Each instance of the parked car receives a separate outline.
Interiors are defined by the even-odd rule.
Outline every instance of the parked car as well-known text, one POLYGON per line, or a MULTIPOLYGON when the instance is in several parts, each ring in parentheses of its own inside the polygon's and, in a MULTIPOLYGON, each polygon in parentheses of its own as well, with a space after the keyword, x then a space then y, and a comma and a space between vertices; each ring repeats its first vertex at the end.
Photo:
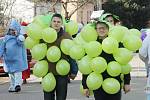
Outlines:
POLYGON ((0 73, 3 73, 4 72, 2 60, 0 60, 0 73))
MULTIPOLYGON (((7 76, 9 75, 4 71, 3 65, 4 66, 2 59, 0 59, 0 77, 7 76)), ((3 37, 0 37, 0 46, 2 42, 3 41, 3 37)))
POLYGON ((4 70, 3 65, 4 65, 2 61, 2 59, 0 59, 0 77, 7 77, 8 75, 4 70))

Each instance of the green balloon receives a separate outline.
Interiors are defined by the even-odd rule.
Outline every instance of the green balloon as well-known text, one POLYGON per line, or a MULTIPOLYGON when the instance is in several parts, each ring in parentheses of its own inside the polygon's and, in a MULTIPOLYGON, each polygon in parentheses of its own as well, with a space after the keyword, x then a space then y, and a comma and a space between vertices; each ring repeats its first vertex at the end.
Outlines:
POLYGON ((34 65, 33 70, 33 75, 34 75, 40 78, 40 77, 44 77, 48 72, 48 62, 45 60, 41 60, 43 61, 39 61, 34 65))
POLYGON ((61 61, 60 59, 56 65, 56 70, 59 75, 67 75, 69 73, 70 69, 70 65, 67 61, 62 59, 61 61))
POLYGON ((27 32, 29 37, 36 40, 42 39, 42 28, 40 27, 41 26, 35 23, 32 23, 28 25, 27 28, 27 32))
POLYGON ((114 26, 110 32, 109 33, 109 37, 113 37, 115 39, 119 42, 121 42, 124 36, 128 31, 129 30, 125 27, 121 26, 114 26))
POLYGON ((47 51, 47 45, 43 43, 39 44, 38 44, 34 46, 31 50, 32 59, 33 57, 35 60, 39 60, 43 59, 46 55, 47 51))
POLYGON ((89 26, 95 28, 96 24, 95 22, 91 23, 86 24, 86 26, 89 26))
POLYGON ((76 22, 72 21, 71 21, 65 24, 65 26, 66 32, 70 34, 71 35, 77 34, 78 30, 78 24, 76 22))
POLYGON ((121 81, 124 81, 124 74, 121 73, 120 77, 121 81))
POLYGON ((45 15, 47 16, 42 15, 38 15, 34 18, 33 23, 35 23, 39 25, 43 28, 49 27, 50 25, 52 15, 45 15))
POLYGON ((120 86, 123 90, 124 84, 124 74, 121 73, 120 76, 121 81, 122 81, 120 85, 120 86))
POLYGON ((34 48, 32 47, 39 43, 39 40, 33 40, 32 38, 28 37, 27 37, 24 42, 25 47, 29 49, 30 49, 34 48))
POLYGON ((111 54, 117 51, 119 45, 116 39, 112 38, 113 37, 108 37, 104 39, 102 43, 102 48, 104 51, 105 52, 109 54, 111 54))
POLYGON ((55 29, 48 27, 50 28, 45 28, 42 33, 42 37, 45 42, 50 43, 54 43, 52 42, 56 41, 57 37, 57 33, 55 29))
POLYGON ((63 25, 65 25, 67 22, 64 16, 62 16, 63 25))
POLYGON ((126 65, 121 65, 122 70, 121 73, 124 74, 129 74, 131 72, 132 68, 130 64, 124 64, 126 65))
MULTIPOLYGON (((84 92, 82 84, 80 84, 80 92, 83 96, 84 94, 84 92)), ((94 95, 93 94, 93 91, 92 90, 88 90, 90 91, 90 96, 94 95)))
POLYGON ((106 93, 111 94, 117 94, 115 93, 119 92, 120 88, 120 83, 118 82, 119 81, 113 78, 108 78, 104 80, 102 86, 103 89, 106 93))
POLYGON ((89 55, 91 57, 96 57, 100 55, 102 51, 102 47, 100 43, 96 41, 90 41, 92 42, 87 43, 85 47, 85 50, 88 56, 89 55))
POLYGON ((120 75, 121 71, 121 66, 118 62, 114 61, 113 61, 109 63, 108 62, 107 73, 111 76, 115 77, 119 75, 120 75))
POLYGON ((97 58, 93 58, 91 61, 91 64, 90 64, 93 71, 99 73, 101 73, 105 71, 107 67, 107 63, 105 59, 101 57, 95 57, 97 58))
POLYGON ((45 18, 44 23, 45 21, 48 26, 49 28, 51 21, 52 17, 54 13, 51 13, 47 14, 43 17, 45 17, 44 20, 45 18))
POLYGON ((82 37, 86 42, 94 41, 98 40, 97 39, 98 34, 94 28, 89 25, 87 25, 83 27, 80 33, 82 37))
POLYGON ((125 48, 129 49, 127 50, 135 51, 139 49, 142 45, 142 40, 137 36, 130 34, 126 34, 123 40, 123 44, 125 48))
POLYGON ((77 34, 75 38, 73 38, 73 41, 78 45, 79 45, 83 46, 87 44, 87 43, 81 36, 81 34, 77 34))
POLYGON ((133 57, 132 51, 129 50, 125 48, 119 48, 117 52, 113 54, 113 56, 117 62, 119 62, 121 64, 127 64, 133 57))
POLYGON ((83 47, 78 45, 75 45, 70 49, 69 54, 72 59, 80 60, 78 59, 80 59, 85 55, 85 51, 83 47))
POLYGON ((42 80, 42 87, 44 91, 49 92, 53 91, 55 89, 56 85, 56 80, 53 74, 52 73, 48 73, 42 80))
POLYGON ((86 82, 89 89, 91 90, 95 90, 101 87, 102 83, 103 83, 103 79, 102 75, 94 72, 92 72, 92 73, 88 75, 86 82))
POLYGON ((69 55, 69 52, 73 45, 74 45, 74 41, 73 41, 69 39, 63 39, 61 42, 60 47, 63 53, 67 55, 69 55))
POLYGON ((130 29, 129 32, 131 34, 139 37, 140 39, 141 35, 141 32, 137 29, 130 29))
POLYGON ((91 58, 89 56, 85 56, 80 60, 78 62, 78 66, 79 70, 81 73, 86 75, 91 73, 92 71, 91 67, 90 66, 91 58))
POLYGON ((47 51, 47 56, 46 54, 48 61, 52 62, 56 62, 60 59, 61 55, 61 53, 60 49, 56 46, 51 46, 47 51))

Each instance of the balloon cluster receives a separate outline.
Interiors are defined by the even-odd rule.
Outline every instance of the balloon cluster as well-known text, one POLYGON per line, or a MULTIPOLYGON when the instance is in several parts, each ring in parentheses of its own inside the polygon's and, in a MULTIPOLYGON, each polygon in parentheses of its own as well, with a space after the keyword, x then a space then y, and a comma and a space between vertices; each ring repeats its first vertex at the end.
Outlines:
MULTIPOLYGON (((123 26, 114 26, 109 33, 108 37, 104 39, 102 43, 100 43, 96 41, 98 36, 98 34, 93 26, 88 24, 89 25, 84 26, 80 33, 72 40, 70 39, 63 39, 61 42, 60 47, 54 46, 47 47, 47 43, 52 43, 56 41, 57 37, 57 32, 53 29, 49 27, 52 15, 47 15, 45 16, 41 15, 36 17, 35 17, 34 21, 30 24, 27 26, 27 30, 28 36, 25 41, 25 46, 31 50, 32 58, 38 60, 38 61, 35 65, 32 73, 38 77, 42 77, 42 86, 45 91, 51 91, 55 88, 56 84, 56 81, 54 76, 53 73, 49 73, 48 70, 50 66, 47 66, 49 62, 53 63, 57 63, 56 66, 56 70, 58 74, 62 75, 66 75, 69 73, 70 67, 69 63, 65 60, 61 58, 61 53, 65 53, 64 54, 69 56, 73 59, 77 60, 78 64, 79 71, 83 74, 88 75, 87 80, 86 82, 88 87, 91 91, 99 88, 102 86, 105 92, 109 93, 110 94, 114 94, 118 92, 120 88, 120 84, 116 79, 112 78, 108 78, 104 80, 101 74, 106 70, 108 74, 113 77, 117 76, 121 74, 127 74, 131 71, 131 67, 128 63, 132 58, 132 53, 137 50, 141 47, 142 43, 139 36, 139 31, 136 29, 129 29, 123 26), (108 54, 112 54, 116 61, 113 61, 107 64, 106 60, 98 55, 102 54, 102 50, 108 54), (122 42, 125 48, 119 48, 119 42, 122 42), (38 42, 42 39, 44 42, 42 43, 38 42), (46 57, 48 61, 44 60, 42 60, 46 57)), ((75 35, 78 31, 78 24, 72 21, 65 23, 65 30, 71 35, 75 35)))
MULTIPOLYGON (((32 58, 38 61, 37 62, 34 66, 33 69, 33 74, 38 77, 42 77, 42 84, 43 90, 48 92, 53 90, 55 88, 56 84, 56 80, 52 72, 49 72, 49 68, 48 63, 56 63, 56 70, 59 75, 66 75, 69 73, 70 69, 70 65, 67 60, 63 59, 61 59, 61 56, 62 52, 60 51, 63 51, 63 53, 68 55, 69 54, 69 50, 68 50, 73 44, 73 42, 71 40, 67 39, 62 40, 61 45, 61 47, 59 47, 55 45, 50 45, 55 42, 56 42, 57 38, 57 33, 55 29, 49 27, 51 22, 51 19, 53 14, 48 14, 50 15, 39 15, 34 18, 33 22, 28 25, 26 29, 28 34, 28 36, 25 41, 25 47, 31 50, 32 58), (40 42, 42 39, 42 43, 40 42), (46 57, 47 59, 47 60, 45 59, 46 57)), ((69 35, 74 35, 78 30, 78 25, 74 22, 70 22, 68 23, 64 23, 66 27, 66 31, 67 31, 71 34, 69 35), (73 24, 74 27, 70 26, 73 24)))
MULTIPOLYGON (((114 77, 125 74, 129 74, 132 68, 131 67, 128 63, 130 62, 133 56, 133 52, 134 52, 140 48, 142 44, 142 42, 140 38, 140 32, 136 29, 129 29, 123 26, 113 26, 109 32, 109 33, 108 37, 103 40, 102 43, 96 42, 98 35, 95 29, 90 25, 85 25, 81 31, 73 41, 75 42, 75 44, 80 46, 80 50, 79 48, 76 55, 72 52, 69 53, 73 53, 70 56, 75 59, 78 60, 78 64, 79 70, 82 74, 87 75, 88 75, 86 82, 87 85, 90 90, 95 90, 101 87, 101 85, 103 89, 106 93, 110 94, 114 94, 117 93, 120 89, 121 87, 119 81, 114 78, 107 78, 103 80, 102 74, 105 70, 111 77, 114 77), (111 62, 107 64, 106 60, 102 57, 98 56, 102 53, 102 49, 105 53, 112 54, 115 60, 116 61, 111 61, 111 62), (122 43, 124 47, 119 48, 119 43, 122 43), (78 55, 80 57, 77 57, 77 53, 78 55)), ((71 49, 75 49, 73 50, 76 51, 76 46, 74 46, 69 50, 72 51, 71 49)))

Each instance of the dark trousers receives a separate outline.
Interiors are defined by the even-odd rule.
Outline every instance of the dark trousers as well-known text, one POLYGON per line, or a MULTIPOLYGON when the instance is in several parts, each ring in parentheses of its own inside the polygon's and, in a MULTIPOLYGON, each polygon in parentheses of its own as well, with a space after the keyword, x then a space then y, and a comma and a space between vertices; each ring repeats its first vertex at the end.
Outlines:
POLYGON ((121 100, 121 89, 118 93, 114 94, 108 94, 101 88, 100 88, 97 90, 92 91, 94 92, 94 96, 95 100, 121 100))
POLYGON ((56 93, 56 100, 66 100, 67 94, 67 88, 68 80, 68 76, 65 76, 55 75, 56 82, 56 86, 54 90, 51 92, 45 92, 44 90, 44 100, 55 100, 55 91, 56 93))

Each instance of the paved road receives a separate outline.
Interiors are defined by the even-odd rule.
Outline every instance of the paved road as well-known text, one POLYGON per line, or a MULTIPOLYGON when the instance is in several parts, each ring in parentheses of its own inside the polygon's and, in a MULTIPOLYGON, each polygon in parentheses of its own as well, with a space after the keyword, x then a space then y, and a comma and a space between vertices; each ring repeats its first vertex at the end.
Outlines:
MULTIPOLYGON (((6 78, 1 77, 0 80, 0 100, 43 100, 43 94, 41 86, 40 82, 39 84, 40 79, 37 78, 32 75, 31 74, 31 78, 27 81, 29 81, 29 83, 22 86, 22 91, 19 93, 7 93, 9 92, 7 90, 9 86, 8 81, 9 81, 8 78, 4 77, 6 78)), ((132 65, 133 69, 131 73, 132 77, 131 85, 132 87, 132 91, 130 93, 126 94, 123 93, 122 98, 122 100, 146 100, 146 95, 144 91, 145 83, 146 85, 146 81, 145 74, 146 76, 145 69, 143 64, 144 63, 139 60, 138 55, 135 55, 131 62, 129 63, 132 65)), ((68 89, 68 93, 67 100, 94 100, 94 98, 93 97, 87 98, 81 95, 79 91, 79 87, 81 78, 81 74, 79 73, 77 78, 69 84, 68 89)))
MULTIPOLYGON (((33 83, 29 83, 22 86, 22 91, 19 93, 8 93, 7 88, 8 90, 8 83, 1 84, 0 87, 0 100, 43 100, 43 94, 41 86, 41 84, 36 82, 36 84, 34 81, 33 83)), ((146 100, 146 95, 144 91, 144 87, 146 82, 146 78, 142 77, 137 77, 139 78, 133 77, 131 82, 132 90, 130 93, 126 94, 123 93, 122 100, 146 100)), ((68 90, 69 88, 68 93, 68 95, 67 100, 94 100, 94 98, 93 97, 87 98, 81 95, 79 91, 80 80, 76 80, 72 81, 69 85, 68 90)))

